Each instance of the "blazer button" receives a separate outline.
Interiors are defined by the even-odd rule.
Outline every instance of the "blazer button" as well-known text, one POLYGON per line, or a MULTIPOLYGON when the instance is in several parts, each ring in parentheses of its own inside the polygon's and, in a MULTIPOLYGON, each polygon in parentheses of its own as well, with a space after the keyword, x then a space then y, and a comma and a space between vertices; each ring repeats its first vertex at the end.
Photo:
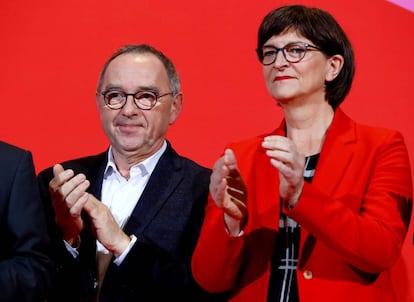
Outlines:
POLYGON ((309 280, 311 280, 313 276, 313 275, 312 271, 308 270, 305 270, 303 273, 304 279, 309 280))

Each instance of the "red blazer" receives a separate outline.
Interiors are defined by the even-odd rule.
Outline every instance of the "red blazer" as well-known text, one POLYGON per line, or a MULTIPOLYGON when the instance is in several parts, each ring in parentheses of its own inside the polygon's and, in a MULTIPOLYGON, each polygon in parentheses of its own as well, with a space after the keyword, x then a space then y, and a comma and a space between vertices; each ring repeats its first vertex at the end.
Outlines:
MULTIPOLYGON (((401 134, 396 131, 370 127, 355 123, 338 108, 322 149, 312 184, 305 183, 299 202, 292 210, 282 210, 301 225, 301 245, 297 271, 300 302, 397 301, 389 271, 399 258, 411 215, 413 193, 410 166, 407 149, 401 134)), ((261 145, 263 138, 269 134, 228 145, 235 153, 240 171, 248 188, 248 220, 242 236, 230 237, 224 227, 222 211, 214 203, 210 196, 206 211, 206 216, 198 243, 192 259, 192 270, 197 282, 210 291, 236 290, 232 301, 254 302, 266 301, 269 266, 278 230, 279 214, 279 182, 277 170, 272 166, 261 145)), ((284 135, 285 121, 271 134, 284 135)))

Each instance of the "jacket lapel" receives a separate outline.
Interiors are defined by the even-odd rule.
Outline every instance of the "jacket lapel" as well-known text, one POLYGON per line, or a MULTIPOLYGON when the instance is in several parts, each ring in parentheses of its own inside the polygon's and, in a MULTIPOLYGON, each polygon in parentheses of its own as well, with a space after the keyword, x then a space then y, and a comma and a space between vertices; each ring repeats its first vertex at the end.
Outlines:
POLYGON ((333 121, 330 128, 327 133, 325 141, 323 145, 313 180, 312 181, 312 186, 324 191, 327 195, 332 195, 341 183, 342 176, 347 168, 352 157, 354 148, 353 147, 356 141, 356 131, 354 122, 344 114, 342 110, 338 108, 335 113, 333 121))
MULTIPOLYGON (((315 174, 312 180, 312 186, 329 195, 333 195, 341 184, 342 176, 345 172, 352 158, 354 148, 353 147, 356 141, 356 131, 354 122, 347 116, 344 113, 341 109, 337 108, 332 124, 327 133, 326 138, 321 151, 315 174)), ((305 229, 301 229, 302 247, 300 263, 299 267, 303 268, 311 256, 317 242, 316 237, 308 233, 305 229)))
POLYGON ((181 180, 183 176, 180 172, 180 166, 178 156, 168 143, 167 149, 161 157, 154 170, 139 200, 132 213, 130 218, 124 228, 124 230, 128 235, 133 234, 140 234, 144 233, 147 227, 154 219, 171 193, 174 190, 181 180))

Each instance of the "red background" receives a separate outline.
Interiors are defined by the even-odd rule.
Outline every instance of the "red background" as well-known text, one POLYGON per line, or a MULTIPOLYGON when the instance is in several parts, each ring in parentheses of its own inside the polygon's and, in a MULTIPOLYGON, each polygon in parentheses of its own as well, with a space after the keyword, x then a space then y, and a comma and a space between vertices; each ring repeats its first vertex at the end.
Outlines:
MULTIPOLYGON (((291 1, 259 0, 252 1, 220 0, 201 1, 179 0, 172 1, 152 0, 78 0, 56 1, 3 0, 0 4, 0 84, 0 139, 31 150, 38 171, 63 160, 98 153, 107 148, 107 142, 101 129, 94 99, 97 80, 101 67, 110 54, 122 45, 132 43, 149 43, 163 51, 174 61, 181 76, 185 107, 178 121, 170 130, 168 137, 179 152, 211 167, 226 143, 273 129, 280 122, 281 112, 267 93, 255 52, 257 28, 266 13, 277 6, 289 3, 301 3, 329 10, 346 31, 355 49, 357 72, 351 92, 342 108, 357 121, 400 130, 405 137, 412 163, 414 159, 414 109, 412 96, 414 61, 414 13, 384 0, 291 1)), ((403 258, 398 264, 394 274, 399 287, 412 287, 410 302, 414 300, 414 250, 412 242, 413 221, 403 252, 403 258)))

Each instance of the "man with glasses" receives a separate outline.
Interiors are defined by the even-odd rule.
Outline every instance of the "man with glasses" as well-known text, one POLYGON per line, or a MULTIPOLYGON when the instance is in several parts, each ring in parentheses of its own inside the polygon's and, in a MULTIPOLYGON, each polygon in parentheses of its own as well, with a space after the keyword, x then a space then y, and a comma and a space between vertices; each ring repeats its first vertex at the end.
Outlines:
POLYGON ((204 216, 204 209, 207 199, 210 170, 176 153, 166 138, 168 127, 176 121, 182 108, 182 96, 179 77, 172 62, 163 53, 148 45, 128 45, 115 52, 104 65, 99 80, 96 95, 96 101, 103 129, 110 143, 109 148, 101 154, 57 164, 39 174, 41 192, 48 210, 49 229, 55 243, 56 281, 47 301, 161 301, 166 298, 176 301, 221 301, 222 295, 211 295, 198 287, 191 275, 190 259, 197 240, 204 216))

